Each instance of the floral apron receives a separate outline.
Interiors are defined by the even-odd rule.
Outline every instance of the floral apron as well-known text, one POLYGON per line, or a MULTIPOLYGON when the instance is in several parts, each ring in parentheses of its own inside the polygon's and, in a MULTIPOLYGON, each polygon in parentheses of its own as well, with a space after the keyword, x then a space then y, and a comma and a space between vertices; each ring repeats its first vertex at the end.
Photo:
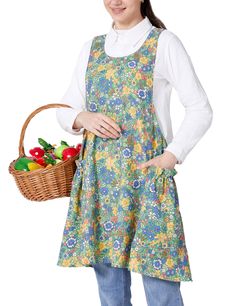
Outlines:
POLYGON ((105 35, 97 36, 93 38, 86 74, 86 106, 88 111, 102 113, 110 117, 118 124, 122 131, 121 136, 115 139, 100 137, 91 132, 84 129, 82 147, 77 163, 77 167, 73 180, 70 201, 57 265, 67 267, 91 266, 96 263, 110 263, 114 267, 125 267, 131 271, 171 281, 192 281, 188 255, 185 240, 183 225, 179 208, 178 194, 174 177, 176 170, 152 166, 141 169, 136 168, 137 163, 141 163, 162 154, 167 143, 160 129, 152 100, 153 92, 153 73, 156 56, 158 37, 162 29, 153 27, 144 43, 136 52, 124 57, 110 57, 104 51, 105 35))

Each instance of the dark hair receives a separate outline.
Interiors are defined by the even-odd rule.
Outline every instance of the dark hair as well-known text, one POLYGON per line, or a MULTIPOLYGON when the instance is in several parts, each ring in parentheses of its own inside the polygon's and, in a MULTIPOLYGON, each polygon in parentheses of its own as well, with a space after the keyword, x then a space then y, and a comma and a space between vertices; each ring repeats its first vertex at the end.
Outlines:
POLYGON ((150 0, 144 0, 144 2, 141 2, 141 13, 142 17, 143 17, 147 16, 154 27, 161 28, 166 29, 166 27, 162 21, 158 18, 155 15, 152 9, 151 3, 150 0))

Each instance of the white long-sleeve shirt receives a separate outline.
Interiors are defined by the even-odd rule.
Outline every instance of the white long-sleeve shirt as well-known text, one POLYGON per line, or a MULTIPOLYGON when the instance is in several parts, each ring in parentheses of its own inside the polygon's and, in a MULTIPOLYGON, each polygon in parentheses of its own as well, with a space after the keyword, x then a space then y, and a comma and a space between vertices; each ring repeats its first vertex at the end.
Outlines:
MULTIPOLYGON (((177 159, 177 163, 180 164, 184 161, 187 155, 202 137, 210 126, 213 118, 213 112, 205 92, 196 74, 191 60, 178 36, 169 30, 165 29, 159 36, 153 80, 153 102, 155 106, 156 115, 162 132, 167 142, 167 146, 165 150, 169 151, 175 155, 177 159), (183 121, 173 137, 173 133, 170 112, 170 101, 172 86, 176 90, 180 100, 185 109, 185 113, 183 121)), ((85 76, 92 40, 92 38, 84 43, 79 55, 77 61, 69 87, 60 102, 71 105, 74 108, 57 108, 56 113, 57 119, 61 127, 66 131, 72 134, 82 135, 84 129, 73 129, 72 126, 79 112, 87 110, 85 103, 86 99, 85 76)), ((106 54, 113 57, 119 57, 128 55, 137 51, 144 42, 153 26, 147 16, 143 20, 131 28, 127 29, 114 29, 112 24, 110 29, 106 36, 104 46, 106 54)))

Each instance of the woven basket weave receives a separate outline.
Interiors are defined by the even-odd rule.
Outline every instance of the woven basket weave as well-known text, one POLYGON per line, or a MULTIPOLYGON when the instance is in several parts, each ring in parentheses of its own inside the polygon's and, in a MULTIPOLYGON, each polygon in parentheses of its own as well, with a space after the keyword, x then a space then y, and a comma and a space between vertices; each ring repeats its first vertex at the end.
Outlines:
MULTIPOLYGON (((26 156, 23 143, 26 129, 30 121, 35 115, 43 110, 51 108, 65 107, 72 108, 68 105, 64 104, 48 104, 38 108, 33 112, 29 115, 24 124, 21 131, 19 145, 19 157, 11 162, 8 169, 10 174, 12 174, 15 180, 17 186, 23 196, 29 200, 34 201, 44 201, 57 198, 64 197, 69 197, 70 195, 73 177, 76 170, 76 164, 75 160, 79 159, 79 154, 73 157, 52 166, 52 167, 34 170, 32 171, 20 171, 14 169, 15 162, 20 158, 26 156)), ((82 147, 80 151, 82 151, 82 147)))

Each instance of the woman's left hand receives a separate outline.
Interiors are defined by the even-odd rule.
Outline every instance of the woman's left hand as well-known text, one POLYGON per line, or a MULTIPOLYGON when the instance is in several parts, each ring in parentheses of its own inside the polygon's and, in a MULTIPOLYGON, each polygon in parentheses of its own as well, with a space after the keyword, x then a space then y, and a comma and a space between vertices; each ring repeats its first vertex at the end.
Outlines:
POLYGON ((164 151, 164 153, 158 156, 143 163, 137 164, 137 169, 142 169, 146 167, 153 166, 157 166, 161 168, 172 169, 174 168, 176 163, 177 163, 177 159, 174 154, 168 151, 164 151))

